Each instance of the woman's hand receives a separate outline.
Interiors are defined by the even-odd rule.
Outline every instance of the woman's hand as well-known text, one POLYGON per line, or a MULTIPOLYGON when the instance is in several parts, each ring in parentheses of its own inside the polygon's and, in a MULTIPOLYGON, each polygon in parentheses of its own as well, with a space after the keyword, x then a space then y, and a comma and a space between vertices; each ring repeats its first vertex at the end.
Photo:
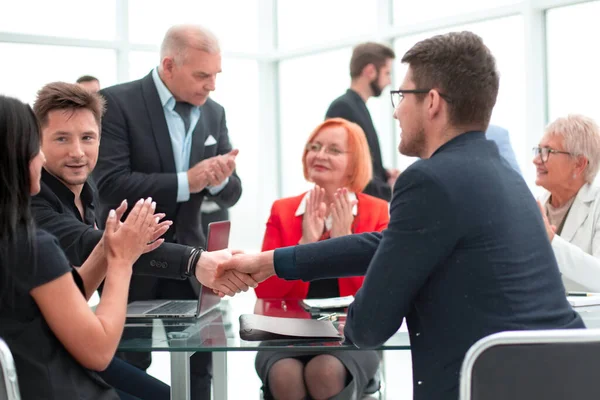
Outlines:
POLYGON ((334 196, 334 201, 330 207, 332 220, 331 237, 338 237, 352 234, 351 230, 354 217, 352 213, 352 208, 357 204, 356 200, 351 201, 348 196, 348 192, 346 188, 342 188, 337 190, 334 196))
POLYGON ((306 200, 305 214, 304 212, 302 227, 302 237, 299 244, 303 244, 312 243, 318 241, 322 235, 324 230, 325 222, 326 206, 324 202, 325 190, 316 185, 310 192, 306 200))
MULTIPOLYGON (((143 254, 148 253, 154 250, 164 243, 164 239, 161 238, 169 229, 173 222, 169 220, 161 221, 167 214, 162 213, 158 213, 154 215, 160 222, 156 227, 153 238, 149 241, 143 254)), ((119 207, 115 210, 118 227, 119 228, 125 223, 121 221, 123 216, 127 210, 127 200, 123 200, 119 207)))
POLYGON ((547 216, 545 208, 539 200, 537 200, 537 203, 541 213, 549 240, 551 243, 556 233, 557 227, 553 225, 551 225, 547 216))
POLYGON ((156 238, 156 234, 159 224, 159 218, 153 214, 157 204, 150 198, 145 200, 141 198, 135 205, 124 222, 121 223, 115 210, 111 210, 107 219, 104 238, 105 253, 110 266, 112 260, 113 261, 124 263, 130 266, 138 259, 140 255, 146 251, 150 243, 156 238))

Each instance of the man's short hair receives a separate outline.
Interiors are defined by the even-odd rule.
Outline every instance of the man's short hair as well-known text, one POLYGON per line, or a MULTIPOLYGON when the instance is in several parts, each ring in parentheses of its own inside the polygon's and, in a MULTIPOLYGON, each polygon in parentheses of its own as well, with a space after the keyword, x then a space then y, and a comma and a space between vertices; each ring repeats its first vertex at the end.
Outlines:
POLYGON ((168 29, 161 45, 160 54, 161 60, 168 56, 172 56, 177 64, 184 63, 187 49, 192 48, 209 53, 216 53, 220 52, 220 47, 218 39, 211 31, 204 27, 199 25, 187 25, 175 25, 168 29))
MULTIPOLYGON (((306 143, 307 145, 312 142, 317 135, 326 127, 339 126, 343 127, 347 133, 348 150, 349 156, 348 165, 349 169, 348 180, 344 185, 351 191, 357 193, 362 192, 372 178, 372 162, 369 148, 365 133, 359 125, 341 118, 330 118, 319 124, 310 135, 306 143)), ((307 181, 309 180, 308 167, 306 161, 308 150, 306 146, 302 158, 304 176, 307 181)))
POLYGON ((82 109, 86 109, 92 112, 99 127, 101 126, 101 121, 105 108, 105 101, 103 97, 97 93, 91 92, 77 84, 62 82, 54 82, 46 85, 38 91, 33 110, 42 128, 48 123, 48 115, 51 111, 58 110, 65 110, 76 111, 82 109))
POLYGON ((495 59, 480 37, 471 32, 466 31, 434 36, 419 42, 406 52, 401 61, 408 64, 412 73, 412 77, 417 89, 437 89, 441 94, 445 95, 448 102, 450 124, 457 126, 479 124, 484 131, 488 126, 498 93, 499 83, 499 76, 496 66, 495 59))
POLYGON ((350 75, 352 79, 359 77, 366 66, 372 63, 378 71, 389 59, 394 59, 395 55, 394 50, 385 45, 373 42, 366 42, 358 45, 354 48, 350 62, 350 75))
POLYGON ((76 83, 92 82, 96 81, 99 82, 99 79, 93 76, 89 75, 83 75, 76 80, 76 83))

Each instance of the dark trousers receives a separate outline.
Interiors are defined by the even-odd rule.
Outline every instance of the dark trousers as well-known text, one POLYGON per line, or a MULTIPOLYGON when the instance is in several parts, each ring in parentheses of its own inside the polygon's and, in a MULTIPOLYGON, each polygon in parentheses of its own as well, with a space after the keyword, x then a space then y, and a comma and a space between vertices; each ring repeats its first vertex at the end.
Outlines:
POLYGON ((118 358, 114 358, 106 370, 98 373, 103 380, 110 385, 115 388, 122 400, 170 400, 170 387, 161 381, 118 358))
MULTIPOLYGON (((198 352, 190 357, 191 397, 192 400, 209 400, 211 396, 212 364, 212 352, 198 352)), ((187 280, 183 281, 161 279, 157 286, 156 299, 198 299, 191 286, 187 280)), ((118 352, 117 356, 144 371, 150 366, 152 360, 150 352, 118 352)))

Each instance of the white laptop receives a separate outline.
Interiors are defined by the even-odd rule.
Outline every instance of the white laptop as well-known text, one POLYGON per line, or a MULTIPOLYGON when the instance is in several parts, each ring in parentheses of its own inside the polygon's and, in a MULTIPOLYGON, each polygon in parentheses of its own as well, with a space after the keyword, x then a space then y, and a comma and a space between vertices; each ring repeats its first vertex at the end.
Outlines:
MULTIPOLYGON (((210 289, 199 283, 199 296, 198 300, 157 300, 135 301, 128 304, 126 317, 131 319, 136 318, 198 318, 219 306, 220 298, 210 289)), ((211 222, 208 227, 207 244, 207 251, 214 251, 224 249, 228 247, 230 228, 230 221, 211 222)))

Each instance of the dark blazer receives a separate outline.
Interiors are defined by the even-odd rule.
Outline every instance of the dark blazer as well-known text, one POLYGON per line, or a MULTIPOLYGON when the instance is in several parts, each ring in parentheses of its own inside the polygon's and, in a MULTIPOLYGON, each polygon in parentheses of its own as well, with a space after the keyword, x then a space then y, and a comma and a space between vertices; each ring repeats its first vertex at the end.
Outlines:
POLYGON ((355 123, 361 127, 365 133, 371 154, 373 169, 373 177, 363 192, 370 195, 389 201, 391 197, 391 189, 387 182, 387 178, 386 171, 382 163, 382 156, 377 133, 366 104, 358 93, 348 88, 346 93, 334 100, 329 107, 326 113, 326 118, 332 118, 339 117, 355 123))
POLYGON ((467 351, 478 339, 499 331, 565 328, 584 328, 584 323, 567 302, 559 271, 537 204, 521 176, 501 157, 495 144, 487 140, 483 132, 468 132, 441 146, 431 158, 417 161, 402 173, 395 184, 388 227, 382 234, 370 233, 343 237, 275 252, 276 271, 280 277, 305 280, 366 273, 364 282, 349 310, 345 330, 346 338, 359 347, 373 348, 379 346, 395 333, 406 317, 411 343, 415 399, 458 399, 459 369, 467 351), (295 261, 295 267, 289 267, 290 259, 295 261))
MULTIPOLYGON (((205 246, 205 237, 202 231, 200 205, 205 197, 209 197, 224 208, 232 207, 241 197, 241 182, 235 171, 224 189, 213 197, 207 190, 191 195, 187 202, 177 203, 177 176, 170 136, 160 99, 151 73, 142 79, 110 87, 101 91, 107 102, 107 110, 102 123, 99 160, 93 176, 98 187, 101 203, 100 221, 105 221, 109 210, 117 207, 125 197, 131 206, 142 197, 151 196, 157 204, 157 211, 165 214, 174 224, 165 236, 166 241, 173 241, 192 246, 205 246)), ((190 167, 204 159, 229 152, 232 148, 229 139, 223 107, 209 98, 201 109, 201 115, 193 133, 190 167), (217 144, 205 147, 205 142, 210 134, 216 139, 217 144)))
MULTIPOLYGON (((86 183, 82 192, 82 199, 86 212, 84 221, 75 206, 73 193, 57 179, 44 170, 42 176, 40 193, 32 198, 32 209, 37 227, 41 228, 50 233, 57 238, 70 263, 75 266, 79 266, 83 264, 102 237, 104 231, 95 229, 95 207, 98 203, 94 186, 90 182, 86 183)), ((188 261, 192 251, 192 247, 169 243, 163 243, 159 248, 149 253, 141 255, 133 267, 133 274, 138 275, 148 275, 176 279, 185 279, 188 261)))

